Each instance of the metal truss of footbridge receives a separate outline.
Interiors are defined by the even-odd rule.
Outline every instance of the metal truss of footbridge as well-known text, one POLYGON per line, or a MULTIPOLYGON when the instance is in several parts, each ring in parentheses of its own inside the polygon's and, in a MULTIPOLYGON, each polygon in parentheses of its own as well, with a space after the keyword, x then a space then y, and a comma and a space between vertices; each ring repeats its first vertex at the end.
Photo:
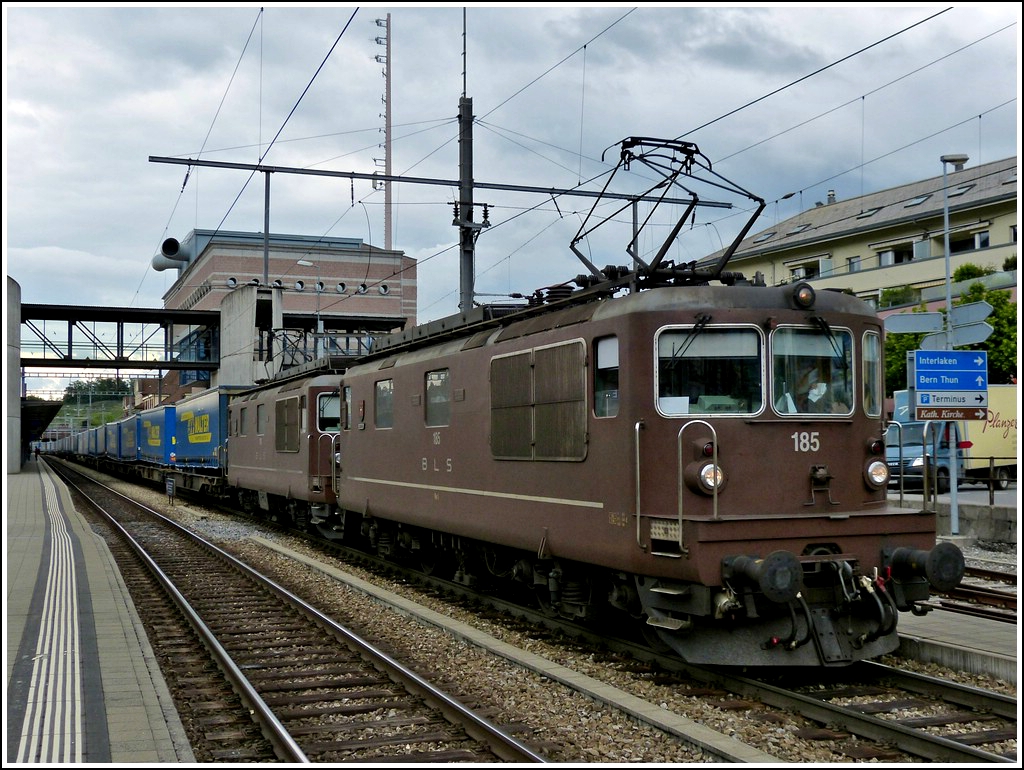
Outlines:
POLYGON ((33 304, 21 304, 21 350, 20 361, 22 369, 54 368, 138 370, 188 370, 213 371, 219 368, 220 311, 176 310, 33 304))

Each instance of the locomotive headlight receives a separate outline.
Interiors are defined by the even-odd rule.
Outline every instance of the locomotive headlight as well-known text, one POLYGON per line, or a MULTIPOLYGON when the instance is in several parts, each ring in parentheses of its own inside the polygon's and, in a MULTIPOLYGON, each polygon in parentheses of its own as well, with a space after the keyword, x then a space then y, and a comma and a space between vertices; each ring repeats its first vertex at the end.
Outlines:
POLYGON ((721 468, 712 463, 708 463, 701 467, 698 473, 698 480, 703 489, 710 492, 717 488, 721 488, 724 483, 724 474, 721 468))
POLYGON ((809 283, 802 282, 795 285, 792 292, 792 297, 795 304, 798 308, 808 310, 813 307, 816 299, 816 293, 809 283))
POLYGON ((872 460, 867 466, 865 472, 865 477, 869 485, 878 488, 888 485, 889 475, 889 471, 885 462, 880 460, 872 460))

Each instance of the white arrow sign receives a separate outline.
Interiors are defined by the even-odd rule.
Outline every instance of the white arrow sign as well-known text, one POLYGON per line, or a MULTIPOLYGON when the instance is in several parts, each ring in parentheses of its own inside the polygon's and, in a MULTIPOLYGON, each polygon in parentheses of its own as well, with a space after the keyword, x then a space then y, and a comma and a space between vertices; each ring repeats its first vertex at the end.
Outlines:
POLYGON ((954 326, 952 330, 953 347, 982 343, 990 336, 993 331, 993 327, 986 322, 983 321, 954 326))
MULTIPOLYGON (((955 326, 952 330, 952 347, 971 345, 983 342, 991 335, 993 328, 986 322, 978 322, 959 326, 955 326)), ((927 335, 919 342, 919 348, 923 350, 940 350, 945 349, 946 339, 945 331, 927 335)))
POLYGON ((937 312, 915 313, 911 312, 890 315, 884 318, 884 328, 887 333, 917 333, 938 331, 943 328, 943 315, 937 312))
POLYGON ((960 326, 964 326, 982 321, 990 315, 993 309, 991 305, 985 301, 979 301, 953 307, 950 313, 951 322, 954 327, 960 326))

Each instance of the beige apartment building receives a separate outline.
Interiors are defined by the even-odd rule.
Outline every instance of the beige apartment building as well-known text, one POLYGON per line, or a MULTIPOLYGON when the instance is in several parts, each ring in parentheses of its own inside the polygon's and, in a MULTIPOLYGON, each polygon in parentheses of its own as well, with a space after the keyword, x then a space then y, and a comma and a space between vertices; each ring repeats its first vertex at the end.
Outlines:
POLYGON ((826 200, 799 214, 748 236, 741 244, 727 267, 751 278, 760 271, 768 285, 779 285, 807 279, 817 288, 848 289, 884 313, 881 301, 884 290, 910 287, 911 304, 944 302, 946 274, 944 213, 948 205, 951 276, 960 265, 970 263, 997 271, 985 281, 993 288, 1008 288, 1016 299, 1017 213, 1017 157, 975 166, 947 167, 945 191, 942 175, 846 200, 840 199, 830 190, 826 200))

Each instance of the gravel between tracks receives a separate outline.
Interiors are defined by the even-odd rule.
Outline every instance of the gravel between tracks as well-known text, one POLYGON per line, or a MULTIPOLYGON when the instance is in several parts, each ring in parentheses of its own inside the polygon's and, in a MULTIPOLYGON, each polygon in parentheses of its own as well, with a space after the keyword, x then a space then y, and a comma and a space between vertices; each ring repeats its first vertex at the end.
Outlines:
MULTIPOLYGON (((695 763, 715 760, 662 731, 640 724, 626 714, 604 707, 564 686, 458 640, 439 629, 422 624, 289 559, 249 541, 254 525, 180 501, 169 510, 164 497, 154 491, 148 505, 167 512, 228 549, 239 552, 274 574, 289 575, 290 585, 303 585, 303 593, 316 595, 318 606, 344 623, 357 621, 372 628, 377 640, 394 648, 419 671, 443 672, 461 694, 470 694, 480 706, 490 707, 492 721, 500 725, 524 725, 534 729, 529 741, 544 740, 543 750, 551 761, 566 763, 622 762, 663 763, 695 763)), ((833 741, 808 742, 795 736, 796 731, 811 724, 796 714, 784 723, 765 722, 741 710, 721 709, 698 698, 681 696, 672 689, 595 660, 591 655, 571 653, 540 641, 525 639, 478 617, 422 595, 407 586, 374 578, 372 582, 488 633, 651 702, 688 719, 736 739, 789 763, 854 761, 837 750, 833 741)), ((930 664, 911 664, 916 671, 1014 695, 1017 687, 988 677, 959 673, 930 664)), ((1015 548, 993 550, 986 544, 965 548, 965 556, 1016 562, 1015 548)), ((299 539, 264 529, 260 536, 316 558, 317 552, 299 539)), ((359 570, 346 569, 365 578, 359 570)))

